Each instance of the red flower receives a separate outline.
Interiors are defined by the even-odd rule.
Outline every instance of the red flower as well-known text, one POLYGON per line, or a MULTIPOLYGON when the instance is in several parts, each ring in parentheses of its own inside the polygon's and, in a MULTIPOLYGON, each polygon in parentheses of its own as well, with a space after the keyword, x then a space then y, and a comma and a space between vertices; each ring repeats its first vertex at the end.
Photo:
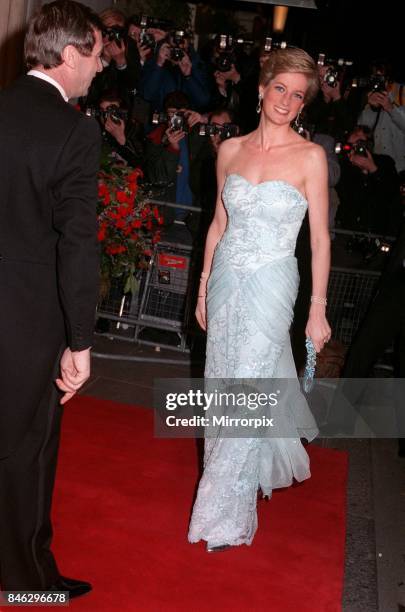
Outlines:
POLYGON ((138 179, 138 177, 143 177, 143 173, 141 169, 140 168, 136 168, 135 170, 128 175, 127 180, 130 183, 136 183, 138 179))
POLYGON ((136 220, 132 221, 132 227, 136 229, 140 228, 142 225, 142 221, 138 219, 134 219, 136 220))
POLYGON ((116 198, 118 202, 122 204, 127 202, 127 196, 126 192, 121 190, 117 190, 116 194, 116 198))
POLYGON ((102 223, 98 231, 97 237, 99 242, 104 241, 106 237, 107 228, 107 224, 106 223, 102 223))
POLYGON ((127 205, 122 205, 117 208, 117 212, 118 216, 123 217, 127 217, 131 211, 130 207, 127 205))

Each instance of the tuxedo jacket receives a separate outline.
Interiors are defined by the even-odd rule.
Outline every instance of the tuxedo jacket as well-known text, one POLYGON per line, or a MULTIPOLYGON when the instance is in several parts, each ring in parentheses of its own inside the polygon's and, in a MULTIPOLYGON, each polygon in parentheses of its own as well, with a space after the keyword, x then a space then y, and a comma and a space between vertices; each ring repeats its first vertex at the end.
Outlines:
POLYGON ((0 458, 9 455, 27 431, 36 413, 39 402, 50 383, 55 362, 62 349, 68 345, 73 351, 91 347, 98 288, 99 252, 96 235, 97 172, 99 163, 101 142, 100 131, 96 121, 83 115, 65 101, 56 87, 34 76, 24 76, 8 89, 0 93, 0 458))

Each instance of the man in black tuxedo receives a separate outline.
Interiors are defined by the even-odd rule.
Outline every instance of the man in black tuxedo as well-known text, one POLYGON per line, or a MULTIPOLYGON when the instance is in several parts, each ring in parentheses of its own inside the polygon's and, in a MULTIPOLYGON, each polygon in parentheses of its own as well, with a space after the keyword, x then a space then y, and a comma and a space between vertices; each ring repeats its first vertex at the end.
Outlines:
POLYGON ((70 399, 89 377, 92 334, 97 297, 99 256, 96 235, 97 174, 100 152, 100 132, 95 120, 84 116, 66 102, 71 98, 85 95, 95 74, 101 70, 102 39, 98 17, 87 6, 68 0, 58 0, 44 6, 29 24, 25 45, 26 64, 33 69, 0 95, 0 468, 0 582, 3 590, 69 590, 71 598, 91 590, 91 584, 61 576, 50 548, 52 536, 50 513, 63 404, 70 399))

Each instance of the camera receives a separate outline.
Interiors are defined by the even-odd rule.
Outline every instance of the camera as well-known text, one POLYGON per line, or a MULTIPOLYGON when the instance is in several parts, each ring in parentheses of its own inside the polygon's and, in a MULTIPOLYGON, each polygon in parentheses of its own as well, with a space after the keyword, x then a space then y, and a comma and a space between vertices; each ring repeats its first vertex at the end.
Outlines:
POLYGON ((342 143, 338 142, 335 146, 335 153, 340 154, 348 154, 352 152, 357 155, 364 157, 367 157, 367 153, 369 148, 367 141, 363 140, 359 140, 353 144, 349 143, 342 143))
POLYGON ((186 37, 186 32, 183 30, 177 30, 172 33, 171 38, 172 43, 170 51, 170 59, 173 61, 181 61, 185 54, 184 49, 180 45, 185 41, 186 37))
POLYGON ((110 43, 114 41, 119 44, 126 39, 126 31, 124 27, 118 26, 110 26, 112 27, 105 28, 102 33, 103 34, 103 38, 107 38, 110 43))
POLYGON ((155 46, 155 40, 154 35, 146 31, 146 29, 141 29, 140 34, 140 45, 145 47, 152 48, 155 46))
POLYGON ((85 115, 89 117, 101 117, 105 122, 109 116, 114 123, 118 124, 122 121, 126 121, 128 117, 128 111, 121 108, 115 104, 111 104, 109 107, 104 110, 99 108, 91 107, 87 107, 85 111, 85 115))
POLYGON ((177 111, 170 117, 165 113, 154 113, 152 116, 152 124, 158 125, 156 124, 168 123, 169 130, 178 131, 188 131, 187 117, 184 111, 177 111))
POLYGON ((362 236, 355 235, 350 237, 346 244, 346 250, 350 253, 354 252, 362 255, 365 261, 369 261, 380 253, 386 255, 390 252, 391 248, 389 243, 382 241, 378 238, 374 238, 370 236, 362 236))
POLYGON ((333 88, 337 86, 342 75, 343 70, 345 67, 352 66, 353 62, 350 60, 346 60, 342 58, 334 59, 330 58, 326 58, 325 53, 319 53, 317 62, 318 66, 326 66, 327 69, 323 77, 323 82, 325 82, 328 86, 333 88))
POLYGON ((227 72, 232 69, 232 64, 236 64, 237 58, 236 51, 238 46, 248 45, 252 45, 255 43, 251 40, 249 40, 242 37, 234 37, 230 35, 220 34, 215 37, 216 47, 218 54, 214 61, 216 69, 221 72, 227 72))
POLYGON ((208 136, 219 135, 221 140, 225 140, 232 137, 237 136, 239 131, 237 124, 227 123, 223 125, 211 124, 200 124, 199 133, 200 136, 208 136))
POLYGON ((287 48, 288 45, 286 41, 274 41, 272 37, 265 37, 264 42, 261 47, 261 51, 260 54, 262 55, 269 54, 272 50, 277 49, 283 49, 287 48))
POLYGON ((373 93, 378 92, 382 92, 386 91, 386 77, 381 74, 376 74, 368 77, 362 77, 354 78, 351 83, 351 88, 363 88, 368 90, 373 93))
POLYGON ((154 28, 159 29, 164 31, 168 31, 174 25, 170 21, 161 19, 153 18, 146 15, 142 15, 133 21, 141 28, 140 35, 140 41, 141 45, 146 47, 153 48, 156 42, 153 34, 147 31, 150 28, 154 28))

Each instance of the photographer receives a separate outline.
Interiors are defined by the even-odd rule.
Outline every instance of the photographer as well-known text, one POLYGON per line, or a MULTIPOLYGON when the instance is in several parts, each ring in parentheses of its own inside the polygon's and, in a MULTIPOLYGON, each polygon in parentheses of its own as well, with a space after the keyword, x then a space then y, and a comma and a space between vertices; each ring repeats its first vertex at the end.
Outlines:
POLYGON ((128 43, 126 27, 126 17, 120 10, 113 8, 101 11, 100 16, 104 27, 103 34, 103 48, 102 61, 104 69, 93 81, 85 102, 84 106, 98 106, 101 97, 105 91, 116 91, 125 104, 130 107, 133 90, 137 88, 141 68, 139 54, 134 52, 135 44, 130 46, 132 51, 130 56, 128 52, 128 43))
POLYGON ((211 51, 211 62, 212 78, 214 82, 214 90, 212 96, 212 106, 217 109, 223 109, 230 112, 236 119, 241 128, 243 134, 256 128, 258 123, 258 116, 255 110, 257 103, 257 91, 259 76, 259 65, 257 59, 249 56, 245 53, 243 43, 236 43, 224 35, 219 35, 215 41, 211 51))
MULTIPOLYGON (((199 128, 195 121, 195 114, 190 109, 190 102, 182 91, 175 91, 165 96, 164 107, 168 120, 158 125, 148 135, 146 142, 146 163, 148 180, 155 184, 166 184, 167 186, 161 197, 162 200, 178 203, 187 206, 193 206, 194 198, 190 183, 190 178, 194 168, 193 160, 197 157, 199 149, 203 144, 203 140, 199 135, 199 128), (190 123, 195 124, 190 131, 190 123)), ((190 214, 184 209, 172 209, 168 208, 165 212, 165 222, 169 223, 175 220, 183 220, 190 214)))
POLYGON ((154 55, 145 62, 140 83, 140 93, 151 105, 157 111, 163 110, 165 97, 170 93, 176 91, 182 91, 189 99, 192 107, 201 112, 208 107, 210 102, 209 83, 206 68, 198 54, 193 48, 186 36, 173 33, 168 34, 157 43, 154 55))
POLYGON ((327 134, 338 140, 342 140, 353 127, 355 122, 348 103, 342 95, 342 74, 338 74, 338 79, 330 83, 328 77, 330 70, 334 70, 334 66, 330 65, 322 65, 318 67, 320 82, 320 90, 314 101, 308 106, 306 110, 308 122, 315 125, 315 131, 319 133, 327 134))
MULTIPOLYGON (((146 61, 153 53, 154 44, 156 39, 150 31, 150 29, 145 30, 149 37, 142 33, 142 29, 140 25, 140 21, 138 16, 134 15, 128 19, 127 27, 128 29, 127 33, 128 39, 128 56, 132 57, 138 61, 140 66, 143 67, 146 61)), ((139 75, 140 77, 140 70, 139 75)))
MULTIPOLYGON (((194 197, 193 203, 202 209, 202 213, 191 212, 187 221, 188 226, 194 235, 198 236, 200 245, 205 243, 206 233, 211 222, 215 207, 217 192, 216 165, 218 150, 221 144, 227 136, 225 128, 238 129, 234 121, 234 117, 230 111, 223 109, 218 109, 209 114, 206 129, 207 132, 216 131, 208 136, 200 136, 201 143, 197 153, 193 161, 193 171, 190 177, 190 184, 194 197)), ((232 132, 233 136, 237 134, 232 132)))
POLYGON ((372 65, 372 77, 381 76, 382 80, 381 87, 376 87, 368 93, 366 106, 361 113, 358 120, 362 124, 368 126, 373 132, 376 153, 388 155, 395 161, 397 172, 405 171, 405 97, 402 86, 392 81, 388 64, 383 62, 372 65))
POLYGON ((373 148, 372 136, 369 129, 365 126, 358 125, 348 136, 346 149, 348 149, 341 162, 341 176, 337 189, 340 199, 340 203, 337 213, 337 222, 343 229, 347 229, 387 235, 396 235, 401 216, 401 211, 399 201, 399 184, 398 177, 393 160, 388 155, 379 155, 372 152, 373 148))
POLYGON ((119 97, 113 93, 105 93, 100 100, 99 109, 99 120, 102 130, 103 141, 102 154, 103 158, 112 157, 132 167, 141 167, 144 161, 143 128, 144 127, 128 119, 128 113, 119 97))

